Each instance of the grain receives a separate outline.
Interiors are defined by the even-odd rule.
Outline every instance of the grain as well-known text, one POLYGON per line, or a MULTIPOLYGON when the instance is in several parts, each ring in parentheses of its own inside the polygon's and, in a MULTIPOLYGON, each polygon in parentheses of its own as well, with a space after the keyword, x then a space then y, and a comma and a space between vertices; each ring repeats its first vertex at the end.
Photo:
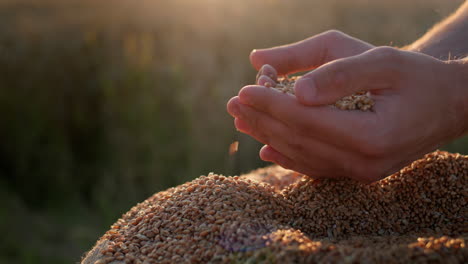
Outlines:
POLYGON ((257 170, 242 176, 229 177, 213 174, 202 176, 192 181, 156 194, 131 209, 106 232, 82 263, 240 263, 246 262, 263 263, 359 263, 363 262, 374 263, 466 263, 468 259, 467 239, 468 199, 468 156, 437 151, 415 162, 396 173, 378 182, 368 185, 346 179, 336 180, 329 179, 317 180, 275 166, 257 170))
MULTIPOLYGON (((374 102, 370 96, 369 92, 363 91, 352 95, 346 96, 336 102, 332 105, 335 107, 342 110, 352 110, 371 111, 373 106, 374 106, 374 102)), ((290 77, 285 76, 278 78, 276 85, 274 87, 270 82, 266 82, 264 86, 273 88, 284 93, 295 94, 294 87, 295 82, 301 77, 296 76, 290 77)))
POLYGON ((230 144, 229 150, 229 154, 231 155, 235 154, 238 150, 239 143, 238 141, 234 141, 234 142, 230 144))

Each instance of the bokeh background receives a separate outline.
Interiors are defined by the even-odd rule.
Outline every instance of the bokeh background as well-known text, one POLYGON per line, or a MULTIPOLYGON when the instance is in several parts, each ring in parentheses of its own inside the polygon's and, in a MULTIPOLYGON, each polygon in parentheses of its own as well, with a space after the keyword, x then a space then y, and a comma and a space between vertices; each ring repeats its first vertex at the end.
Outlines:
MULTIPOLYGON (((225 104, 242 86, 253 82, 256 74, 247 58, 252 49, 272 46, 300 40, 329 29, 337 29, 377 45, 403 46, 410 43, 461 4, 464 0, 395 0, 391 1, 361 0, 234 0, 113 0, 101 1, 79 0, 0 0, 0 263, 77 263, 81 256, 112 223, 132 206, 154 193, 210 172, 234 175, 265 165, 256 157, 260 145, 235 131, 231 117, 225 112, 225 104), (240 140, 239 152, 231 157, 228 153, 229 143, 240 140)), ((461 139, 443 148, 468 154, 468 141, 461 139)))

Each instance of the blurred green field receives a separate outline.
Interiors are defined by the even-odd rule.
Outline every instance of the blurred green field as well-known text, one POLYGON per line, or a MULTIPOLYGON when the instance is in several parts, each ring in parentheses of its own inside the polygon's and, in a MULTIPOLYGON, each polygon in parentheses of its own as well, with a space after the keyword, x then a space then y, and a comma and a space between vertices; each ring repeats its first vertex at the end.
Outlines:
MULTIPOLYGON (((256 73, 249 64, 248 55, 252 49, 288 43, 334 28, 377 45, 404 45, 410 43, 461 4, 462 0, 441 1, 437 0, 397 1, 343 0, 323 1, 239 0, 231 2, 216 0, 129 1, 0 0, 0 158, 0 263, 77 263, 81 256, 116 219, 133 205, 154 193, 213 171, 227 175, 239 174, 264 165, 256 155, 260 145, 249 138, 235 132, 231 117, 225 112, 225 104, 242 86, 253 82, 256 73), (232 157, 227 152, 230 142, 240 140, 240 151, 232 157)), ((468 154, 468 140, 464 138, 445 147, 451 151, 468 154)))

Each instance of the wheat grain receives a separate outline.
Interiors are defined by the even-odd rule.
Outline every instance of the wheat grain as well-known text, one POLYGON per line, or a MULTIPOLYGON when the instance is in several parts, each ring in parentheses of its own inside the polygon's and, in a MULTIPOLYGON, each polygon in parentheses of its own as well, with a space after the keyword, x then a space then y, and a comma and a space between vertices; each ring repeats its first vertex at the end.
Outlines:
POLYGON ((171 263, 175 261, 187 263, 230 263, 234 261, 252 261, 269 263, 362 262, 400 263, 411 262, 431 262, 464 263, 468 260, 468 251, 466 247, 468 210, 466 206, 468 201, 468 156, 437 151, 427 155, 396 173, 378 182, 368 185, 350 180, 316 180, 275 166, 257 170, 244 176, 228 177, 214 174, 199 177, 193 181, 158 193, 134 207, 121 217, 100 240, 83 263, 171 263))
MULTIPOLYGON (((352 95, 346 96, 336 102, 332 105, 335 107, 342 110, 352 110, 371 111, 374 104, 374 102, 370 96, 369 92, 362 91, 352 95)), ((295 83, 300 77, 297 76, 289 77, 286 76, 278 78, 275 87, 269 82, 265 82, 264 86, 273 88, 284 93, 293 94, 294 96, 295 92, 294 87, 295 83)))

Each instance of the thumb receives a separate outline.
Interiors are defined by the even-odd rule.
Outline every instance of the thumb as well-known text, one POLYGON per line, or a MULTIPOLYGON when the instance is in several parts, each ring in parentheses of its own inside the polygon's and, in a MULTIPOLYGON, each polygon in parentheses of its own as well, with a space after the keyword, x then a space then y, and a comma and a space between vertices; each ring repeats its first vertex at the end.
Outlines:
POLYGON ((345 96, 351 95, 360 91, 382 89, 390 87, 400 72, 402 67, 400 58, 402 57, 399 50, 388 47, 380 47, 368 51, 359 55, 333 61, 328 63, 305 75, 296 81, 294 89, 297 98, 299 102, 305 105, 317 105, 332 104, 345 96))

